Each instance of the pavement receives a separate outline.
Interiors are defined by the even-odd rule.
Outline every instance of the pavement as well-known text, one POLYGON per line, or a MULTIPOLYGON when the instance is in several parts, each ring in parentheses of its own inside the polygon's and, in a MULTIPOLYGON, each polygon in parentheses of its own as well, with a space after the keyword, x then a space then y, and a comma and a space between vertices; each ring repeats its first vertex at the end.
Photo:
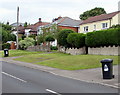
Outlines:
POLYGON ((118 83, 118 73, 119 75, 118 70, 118 65, 113 66, 113 73, 115 76, 115 78, 111 79, 103 79, 102 74, 102 68, 87 69, 81 70, 77 70, 71 71, 67 70, 63 70, 55 68, 53 68, 45 66, 38 65, 30 63, 22 62, 13 60, 16 58, 19 58, 17 57, 3 57, 5 58, 0 58, 0 61, 4 61, 12 64, 16 64, 18 65, 27 67, 43 71, 51 73, 55 75, 61 76, 74 79, 90 83, 95 83, 103 85, 108 86, 115 88, 119 88, 119 85, 120 83, 118 83))

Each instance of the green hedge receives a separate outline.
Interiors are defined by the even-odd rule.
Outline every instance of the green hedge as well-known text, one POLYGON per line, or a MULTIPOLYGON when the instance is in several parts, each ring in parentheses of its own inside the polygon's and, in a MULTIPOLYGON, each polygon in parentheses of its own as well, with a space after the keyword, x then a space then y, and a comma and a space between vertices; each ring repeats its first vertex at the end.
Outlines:
POLYGON ((116 46, 120 45, 120 36, 119 38, 120 32, 120 28, 115 28, 117 29, 111 29, 103 30, 92 32, 87 33, 86 36, 85 44, 89 47, 94 47, 107 46, 111 46, 116 45, 116 46))
POLYGON ((2 44, 2 49, 10 49, 10 44, 9 43, 6 43, 2 44))
POLYGON ((71 46, 75 48, 79 48, 85 46, 85 34, 81 33, 72 33, 68 35, 67 40, 68 43, 72 45, 71 46))
POLYGON ((75 33, 73 30, 69 29, 63 29, 65 30, 61 30, 58 34, 57 39, 57 43, 58 41, 59 46, 65 46, 63 47, 67 48, 72 46, 67 42, 67 38, 70 33, 75 33))

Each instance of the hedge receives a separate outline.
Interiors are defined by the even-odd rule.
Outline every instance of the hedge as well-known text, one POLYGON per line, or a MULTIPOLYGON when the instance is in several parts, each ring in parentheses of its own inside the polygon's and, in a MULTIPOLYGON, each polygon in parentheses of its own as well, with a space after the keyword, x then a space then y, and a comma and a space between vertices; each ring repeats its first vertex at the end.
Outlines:
POLYGON ((107 46, 111 46, 116 45, 116 46, 120 45, 120 36, 119 38, 120 32, 120 28, 115 28, 117 29, 111 29, 103 30, 92 32, 87 33, 86 36, 85 44, 89 47, 94 47, 107 46))
POLYGON ((72 47, 76 48, 80 48, 84 46, 85 46, 85 34, 81 33, 73 33, 69 34, 67 38, 67 42, 72 45, 72 47))
POLYGON ((61 30, 58 34, 57 39, 57 43, 58 41, 59 46, 65 46, 63 47, 67 48, 72 46, 67 42, 67 36, 71 33, 76 33, 72 30, 70 29, 63 29, 65 30, 61 30))
POLYGON ((2 47, 3 51, 5 49, 10 49, 10 44, 8 43, 4 43, 3 45, 2 43, 2 47))

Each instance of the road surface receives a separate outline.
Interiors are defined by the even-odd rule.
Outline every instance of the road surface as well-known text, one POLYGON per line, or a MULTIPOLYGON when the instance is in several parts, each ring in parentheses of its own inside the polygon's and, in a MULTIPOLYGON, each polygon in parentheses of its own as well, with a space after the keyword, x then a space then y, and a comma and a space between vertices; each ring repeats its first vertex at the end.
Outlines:
POLYGON ((2 63, 2 92, 5 93, 48 93, 52 95, 64 95, 61 93, 118 93, 118 89, 113 88, 106 86, 102 86, 104 85, 90 83, 84 82, 77 80, 72 79, 59 76, 51 74, 52 73, 45 72, 38 70, 33 69, 21 66, 9 63, 3 62, 2 63))

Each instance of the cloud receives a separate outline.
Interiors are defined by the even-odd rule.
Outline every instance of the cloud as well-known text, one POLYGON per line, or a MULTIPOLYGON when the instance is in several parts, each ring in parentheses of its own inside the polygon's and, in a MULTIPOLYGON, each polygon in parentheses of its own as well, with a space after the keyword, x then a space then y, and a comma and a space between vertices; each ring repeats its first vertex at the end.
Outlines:
POLYGON ((37 19, 40 17, 41 17, 43 21, 48 21, 48 22, 52 21, 52 19, 56 17, 61 15, 62 16, 68 16, 75 19, 79 19, 79 15, 83 13, 83 12, 91 9, 95 7, 101 7, 105 8, 105 9, 108 13, 110 12, 117 11, 118 7, 117 5, 119 0, 1 0, 1 5, 3 6, 0 6, 0 10, 2 14, 0 14, 0 18, 2 18, 2 20, 9 20, 11 22, 15 22, 16 20, 16 14, 17 6, 21 7, 20 8, 20 21, 23 22, 27 21, 28 22, 33 23, 39 20, 37 19))

